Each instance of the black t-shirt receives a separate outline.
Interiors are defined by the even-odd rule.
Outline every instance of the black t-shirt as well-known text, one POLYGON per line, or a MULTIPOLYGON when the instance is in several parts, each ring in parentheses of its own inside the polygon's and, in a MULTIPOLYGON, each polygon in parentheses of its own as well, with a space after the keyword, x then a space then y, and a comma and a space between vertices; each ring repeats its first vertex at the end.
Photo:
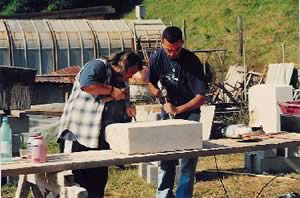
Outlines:
MULTIPOLYGON (((207 90, 207 84, 204 79, 203 65, 195 54, 183 48, 179 55, 180 56, 173 60, 169 59, 164 49, 161 48, 153 54, 152 54, 150 58, 149 73, 148 78, 151 83, 158 88, 158 81, 160 81, 161 85, 166 87, 169 101, 172 105, 178 106, 186 103, 192 99, 199 94, 204 96, 207 90)), ((190 112, 200 112, 200 108, 196 109, 190 112)))

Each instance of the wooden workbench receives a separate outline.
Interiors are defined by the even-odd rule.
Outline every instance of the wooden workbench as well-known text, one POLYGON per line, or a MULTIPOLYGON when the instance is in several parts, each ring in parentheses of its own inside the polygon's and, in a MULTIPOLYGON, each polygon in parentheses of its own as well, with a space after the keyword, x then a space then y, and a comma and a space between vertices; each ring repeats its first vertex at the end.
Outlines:
POLYGON ((290 133, 280 133, 276 134, 259 136, 262 141, 256 142, 239 142, 239 139, 222 139, 205 141, 203 144, 203 149, 195 150, 190 150, 176 151, 160 153, 146 154, 126 155, 117 153, 111 150, 101 151, 92 151, 64 154, 49 155, 47 163, 34 164, 29 160, 16 158, 11 162, 1 164, 1 172, 2 176, 7 176, 20 175, 15 197, 20 198, 27 198, 31 188, 32 192, 32 196, 35 198, 43 197, 41 189, 47 189, 56 195, 59 194, 61 198, 87 198, 88 194, 87 190, 75 184, 71 170, 107 166, 127 164, 142 162, 156 161, 174 159, 184 157, 192 157, 199 156, 199 157, 224 154, 240 153, 261 150, 267 150, 275 148, 283 148, 300 146, 300 134, 290 133))
POLYGON ((99 151, 92 151, 64 154, 60 154, 48 155, 48 163, 35 164, 28 160, 15 158, 12 162, 1 164, 1 172, 2 176, 7 176, 33 174, 57 172, 68 170, 82 169, 105 166, 109 166, 145 162, 156 161, 173 159, 185 157, 193 157, 197 156, 199 157, 223 154, 241 153, 245 152, 261 150, 267 150, 275 148, 283 148, 300 146, 300 134, 292 133, 279 133, 277 134, 258 136, 263 140, 259 142, 239 142, 239 139, 223 139, 204 141, 203 145, 203 149, 195 150, 189 150, 166 152, 162 153, 144 154, 129 155, 119 154, 111 150, 99 151))

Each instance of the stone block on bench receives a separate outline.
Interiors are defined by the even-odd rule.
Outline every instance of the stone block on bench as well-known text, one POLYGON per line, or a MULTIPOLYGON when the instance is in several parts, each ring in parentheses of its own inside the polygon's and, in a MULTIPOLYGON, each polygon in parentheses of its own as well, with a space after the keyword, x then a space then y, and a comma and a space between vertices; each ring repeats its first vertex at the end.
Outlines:
POLYGON ((106 129, 106 139, 110 146, 112 150, 119 153, 128 154, 132 154, 155 153, 160 152, 180 150, 191 149, 202 149, 202 127, 201 123, 197 122, 178 119, 173 119, 171 120, 164 120, 144 122, 124 123, 110 124, 106 129))

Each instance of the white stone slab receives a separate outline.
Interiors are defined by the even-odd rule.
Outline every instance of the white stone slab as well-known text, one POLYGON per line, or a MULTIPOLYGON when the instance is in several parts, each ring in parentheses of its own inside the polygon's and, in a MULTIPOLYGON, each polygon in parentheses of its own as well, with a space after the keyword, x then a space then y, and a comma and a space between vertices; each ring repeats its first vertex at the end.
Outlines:
POLYGON ((292 100, 292 87, 283 85, 255 85, 249 89, 249 113, 250 117, 249 126, 253 127, 257 127, 262 126, 264 131, 267 133, 273 133, 277 132, 281 130, 280 119, 280 110, 278 103, 292 100))
POLYGON ((138 175, 144 179, 147 179, 147 166, 152 164, 150 163, 140 163, 138 166, 138 175))
POLYGON ((119 153, 128 154, 133 154, 152 153, 170 151, 190 149, 202 149, 202 127, 201 123, 197 122, 178 119, 174 119, 172 120, 165 120, 144 122, 126 123, 120 123, 114 124, 107 126, 106 131, 106 139, 110 146, 112 150, 119 153))
POLYGON ((204 140, 209 140, 209 139, 211 132, 212 125, 215 113, 215 105, 202 105, 200 109, 201 109, 201 112, 200 123, 202 123, 203 129, 202 133, 203 139, 204 140))

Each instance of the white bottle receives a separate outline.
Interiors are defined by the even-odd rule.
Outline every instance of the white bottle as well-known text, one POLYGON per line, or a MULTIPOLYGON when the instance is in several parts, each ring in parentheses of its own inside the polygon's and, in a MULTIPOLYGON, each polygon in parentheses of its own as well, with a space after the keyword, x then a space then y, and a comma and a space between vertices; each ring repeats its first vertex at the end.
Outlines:
POLYGON ((8 119, 5 115, 2 119, 2 124, 0 130, 0 161, 3 162, 7 162, 11 161, 12 157, 12 131, 10 126, 8 122, 8 119))

